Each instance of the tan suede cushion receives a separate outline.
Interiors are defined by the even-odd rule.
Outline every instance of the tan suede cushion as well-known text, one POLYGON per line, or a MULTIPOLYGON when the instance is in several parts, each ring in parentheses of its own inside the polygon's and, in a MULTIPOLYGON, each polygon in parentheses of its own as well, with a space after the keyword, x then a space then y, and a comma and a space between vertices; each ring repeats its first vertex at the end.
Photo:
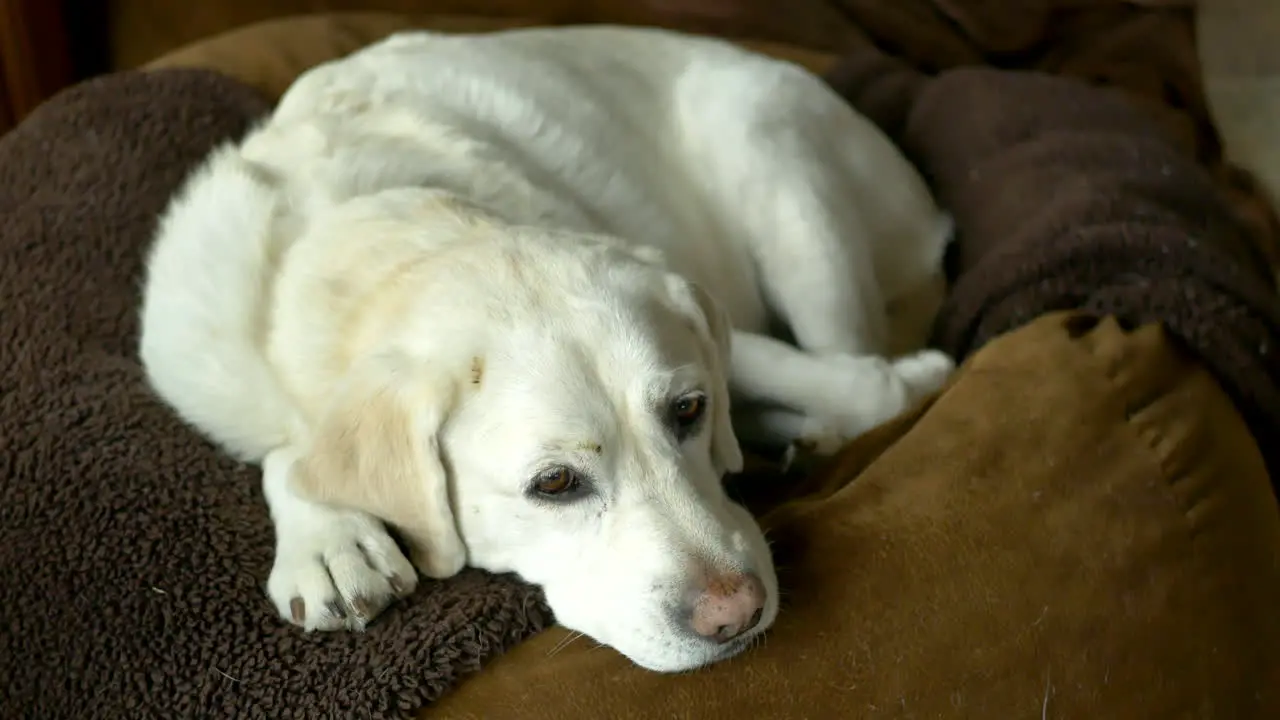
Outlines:
MULTIPOLYGON (((298 75, 317 64, 341 57, 398 31, 417 27, 450 32, 481 32, 532 25, 534 20, 514 18, 499 19, 475 16, 431 15, 408 16, 390 13, 339 13, 272 20, 231 31, 185 47, 147 63, 146 68, 189 67, 218 69, 257 88, 273 98, 281 95, 298 75)), ((742 45, 803 65, 816 72, 824 71, 835 59, 831 55, 784 44, 761 41, 743 40, 742 45)))
POLYGON ((335 13, 365 12, 421 17, 438 26, 439 18, 452 15, 494 19, 529 18, 544 24, 609 23, 671 27, 684 30, 789 43, 822 50, 840 50, 862 35, 837 2, 830 0, 656 0, 221 0, 180 4, 171 0, 101 0, 111 21, 107 31, 113 68, 121 69, 137 67, 156 57, 216 34, 276 18, 335 13))
MULTIPOLYGON (((1256 446, 1218 384, 1153 326, 1132 332, 1072 315, 1054 315, 1005 337, 978 353, 936 404, 862 439, 799 491, 808 495, 767 516, 787 591, 785 612, 761 646, 738 659, 689 675, 659 676, 636 668, 612 651, 554 629, 535 638, 466 683, 427 715, 473 718, 809 717, 819 720, 850 717, 1275 718, 1280 712, 1280 523, 1256 446)), ((385 15, 310 18, 258 26, 188 48, 151 65, 215 67, 240 77, 275 96, 302 70, 411 24, 466 30, 491 29, 492 21, 461 18, 408 20, 385 15)), ((792 57, 820 70, 828 58, 798 51, 792 57)))
POLYGON ((823 487, 765 517, 783 575, 786 606, 762 646, 724 664, 674 678, 642 671, 614 652, 556 629, 542 634, 498 660, 425 715, 434 718, 854 718, 1280 718, 1280 523, 1258 452, 1232 405, 1205 371, 1181 354, 1155 325, 1128 333, 1112 322, 1061 313, 1046 317, 980 350, 932 407, 853 444, 818 481, 823 487))

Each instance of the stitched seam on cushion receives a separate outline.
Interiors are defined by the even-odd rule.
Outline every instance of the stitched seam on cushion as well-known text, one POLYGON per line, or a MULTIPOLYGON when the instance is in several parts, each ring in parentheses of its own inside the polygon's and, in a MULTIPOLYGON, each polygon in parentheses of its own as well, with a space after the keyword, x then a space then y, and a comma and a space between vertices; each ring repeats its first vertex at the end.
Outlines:
MULTIPOLYGON (((1178 358, 1177 374, 1155 383, 1166 391, 1151 394, 1149 399, 1131 403, 1135 395, 1145 397, 1147 393, 1135 393, 1135 385, 1142 387, 1145 383, 1125 383, 1118 376, 1120 367, 1138 368, 1142 365, 1101 351, 1100 346, 1088 342, 1087 352, 1097 361, 1107 382, 1118 393, 1114 397, 1127 406, 1125 425, 1148 447, 1165 481, 1164 492, 1181 512, 1183 533, 1175 540, 1172 522, 1167 525, 1169 541, 1180 542, 1185 536, 1185 551, 1179 554, 1188 569, 1203 578, 1216 578, 1212 581, 1219 589, 1222 572, 1216 561, 1221 558, 1221 537, 1216 543, 1211 535, 1234 532, 1223 526, 1223 514, 1205 506, 1221 495, 1228 503, 1240 501, 1214 481, 1212 463, 1205 462, 1206 452, 1222 452, 1213 448, 1216 439, 1204 414, 1192 414, 1194 419, 1189 437, 1196 437, 1195 451, 1185 451, 1186 438, 1172 437, 1162 419, 1181 416, 1195 409, 1185 404, 1156 413, 1142 413, 1157 403, 1172 397, 1179 389, 1204 382, 1204 388, 1219 393, 1209 401, 1237 413, 1237 421, 1233 429, 1245 434, 1260 464, 1262 459, 1261 450, 1225 389, 1205 364, 1183 354, 1164 328, 1161 342, 1165 350, 1178 358), (1198 475, 1210 477, 1193 493, 1174 489, 1198 475), (1206 507, 1206 513, 1195 512, 1206 507)), ((1247 675, 1255 684, 1268 672, 1255 666, 1259 655, 1255 652, 1248 655, 1247 675)), ((1240 695, 1232 706, 1239 712, 1246 707, 1262 707, 1263 696, 1259 692, 1251 702, 1240 695)), ((1248 623, 1237 619, 1225 619, 1236 633, 1248 633, 1248 623)), ((1135 333, 1121 330, 1127 338, 1135 333)))
MULTIPOLYGON (((1164 484, 1163 495, 1181 513, 1186 540, 1192 545, 1201 530, 1192 515, 1193 510, 1210 496, 1205 493, 1196 493, 1190 505, 1174 488, 1190 478, 1205 466, 1199 455, 1178 459, 1170 449, 1178 444, 1161 422, 1143 417, 1143 412, 1169 396, 1173 390, 1189 380, 1190 374, 1181 368, 1172 379, 1154 383, 1150 390, 1121 379, 1121 368, 1141 365, 1130 357, 1106 352, 1097 344, 1085 342, 1085 350, 1096 363, 1096 368, 1114 392, 1112 396, 1116 408, 1124 417, 1123 426, 1129 429, 1133 438, 1146 448, 1164 484)), ((1121 329, 1117 322, 1114 330, 1130 338, 1134 333, 1121 329)), ((1098 327, 1082 336, 1081 340, 1101 330, 1102 323, 1098 327)), ((1107 317, 1103 322, 1116 322, 1113 318, 1107 317)))

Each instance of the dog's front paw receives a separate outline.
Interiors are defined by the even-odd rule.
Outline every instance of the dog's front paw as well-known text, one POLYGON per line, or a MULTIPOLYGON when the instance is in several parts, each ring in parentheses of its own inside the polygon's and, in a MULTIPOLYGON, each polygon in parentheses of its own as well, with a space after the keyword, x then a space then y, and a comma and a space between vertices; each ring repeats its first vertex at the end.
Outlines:
POLYGON ((416 571, 380 522, 364 513, 309 507, 305 517, 286 518, 277 523, 278 538, 275 561, 267 585, 268 594, 282 618, 307 630, 361 630, 393 601, 412 592, 418 583, 416 571))

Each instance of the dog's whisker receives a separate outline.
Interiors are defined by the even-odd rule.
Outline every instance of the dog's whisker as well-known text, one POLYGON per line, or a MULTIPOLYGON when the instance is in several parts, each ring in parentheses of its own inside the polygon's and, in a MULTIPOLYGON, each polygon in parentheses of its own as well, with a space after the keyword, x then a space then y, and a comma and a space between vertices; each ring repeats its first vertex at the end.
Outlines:
POLYGON ((549 658, 554 656, 585 635, 576 631, 570 631, 572 632, 560 641, 547 653, 547 657, 549 658))

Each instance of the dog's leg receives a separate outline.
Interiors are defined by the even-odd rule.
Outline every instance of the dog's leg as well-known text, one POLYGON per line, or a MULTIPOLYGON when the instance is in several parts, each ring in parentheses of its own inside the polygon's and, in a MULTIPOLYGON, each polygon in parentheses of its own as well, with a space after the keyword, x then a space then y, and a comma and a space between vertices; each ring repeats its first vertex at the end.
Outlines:
POLYGON ((263 489, 276 532, 275 559, 266 590, 282 619, 309 630, 361 629, 394 600, 413 592, 417 582, 417 572, 380 521, 364 513, 328 507, 301 498, 289 488, 288 477, 297 454, 287 448, 269 452, 263 463, 263 489))
POLYGON ((939 351, 922 350, 890 360, 890 304, 936 262, 939 267, 950 224, 932 203, 921 180, 889 142, 813 76, 781 64, 743 65, 742 69, 692 75, 681 83, 681 127, 693 177, 700 178, 711 205, 721 209, 726 231, 744 244, 753 261, 762 295, 773 314, 788 326, 796 346, 759 335, 737 332, 733 340, 731 375, 735 397, 745 399, 744 410, 765 407, 743 426, 746 431, 809 440, 823 447, 858 435, 904 411, 917 400, 941 387, 955 367, 951 359, 939 351))
POLYGON ((746 246, 758 271, 758 281, 767 305, 788 325, 799 347, 814 353, 882 353, 888 340, 885 297, 875 270, 872 242, 893 242, 893 237, 877 237, 876 219, 866 209, 880 196, 892 198, 891 192, 867 192, 865 174, 884 160, 876 155, 887 149, 869 146, 875 129, 857 116, 813 76, 794 67, 763 61, 705 73, 692 72, 682 79, 677 99, 683 148, 688 157, 691 176, 699 180, 710 206, 720 208, 724 231, 746 246))
MULTIPOLYGON (((750 398, 747 404, 766 406, 756 418, 743 418, 744 441, 750 436, 752 426, 774 440, 802 441, 823 453, 902 413, 921 398, 939 389, 954 371, 954 360, 938 350, 919 350, 894 358, 888 357, 890 338, 888 313, 880 297, 870 258, 850 248, 860 243, 843 238, 833 214, 815 206, 808 209, 816 215, 803 231, 763 245, 754 253, 771 310, 786 323, 796 341, 796 346, 762 335, 738 332, 733 337, 731 375, 735 396, 750 398)), ((797 194, 804 192, 805 184, 799 180, 793 185, 797 194)))
POLYGON ((824 453, 903 412, 915 402, 940 388, 952 372, 954 363, 945 354, 927 350, 891 360, 880 356, 839 353, 813 354, 773 338, 757 334, 734 331, 730 381, 734 391, 736 426, 741 429, 743 441, 774 445, 803 442, 824 453))

